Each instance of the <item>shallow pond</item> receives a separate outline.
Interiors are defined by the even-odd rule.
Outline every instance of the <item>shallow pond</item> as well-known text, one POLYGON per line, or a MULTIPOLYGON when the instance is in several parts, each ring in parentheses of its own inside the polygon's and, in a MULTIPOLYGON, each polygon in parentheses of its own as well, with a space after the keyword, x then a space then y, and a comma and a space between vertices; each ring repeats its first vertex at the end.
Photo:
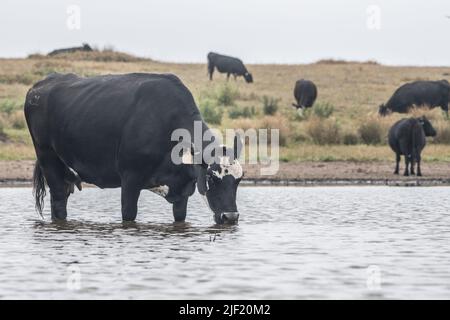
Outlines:
POLYGON ((445 187, 240 187, 238 193, 238 206, 241 212, 239 226, 215 227, 211 215, 199 195, 195 194, 189 201, 187 223, 173 225, 170 205, 163 199, 149 192, 143 192, 140 199, 138 219, 135 224, 122 224, 120 216, 120 189, 106 190, 87 188, 69 198, 69 220, 65 223, 55 224, 50 222, 47 202, 44 223, 37 218, 30 188, 0 188, 0 298, 91 299, 273 299, 354 298, 358 299, 399 298, 450 298, 450 187, 445 187))

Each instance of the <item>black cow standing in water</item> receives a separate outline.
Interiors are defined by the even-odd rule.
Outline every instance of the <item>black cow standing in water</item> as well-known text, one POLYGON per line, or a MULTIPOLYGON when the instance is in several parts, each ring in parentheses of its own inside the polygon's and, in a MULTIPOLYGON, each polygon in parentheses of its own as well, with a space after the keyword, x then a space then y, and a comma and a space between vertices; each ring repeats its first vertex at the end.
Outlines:
POLYGON ((442 80, 438 81, 417 81, 405 84, 398 88, 386 104, 382 104, 379 108, 379 114, 383 116, 387 115, 389 112, 408 113, 410 108, 414 106, 420 107, 425 106, 431 108, 439 106, 445 111, 448 118, 448 108, 450 93, 450 83, 446 80, 442 80))
POLYGON ((399 174, 399 163, 402 154, 405 159, 405 168, 404 175, 407 176, 411 173, 413 176, 415 173, 414 168, 414 164, 417 163, 417 175, 422 176, 420 165, 421 161, 421 153, 426 144, 426 136, 436 136, 436 131, 426 117, 423 116, 419 118, 407 118, 400 120, 393 125, 389 131, 388 140, 390 146, 396 154, 396 161, 395 174, 399 174), (411 168, 409 173, 409 164, 411 168))
POLYGON ((53 219, 65 219, 67 215, 66 207, 68 198, 76 186, 81 189, 81 181, 93 184, 101 188, 121 188, 122 220, 132 221, 136 218, 138 200, 141 190, 148 189, 162 196, 173 205, 173 214, 175 221, 185 221, 188 199, 194 193, 196 183, 200 194, 205 195, 217 223, 236 222, 239 216, 236 205, 236 191, 243 174, 241 166, 237 160, 242 146, 241 140, 235 138, 233 151, 214 141, 203 142, 202 136, 210 132, 203 120, 190 92, 176 76, 168 74, 137 74, 113 75, 84 78, 71 74, 52 74, 32 87, 27 94, 25 105, 25 115, 37 156, 34 174, 34 184, 36 207, 41 215, 46 182, 49 186, 51 198, 51 213, 53 219), (202 135, 195 144, 182 139, 188 146, 178 150, 179 139, 172 136, 177 128, 195 140, 194 128, 202 135), (215 159, 202 157, 208 151, 215 159), (178 163, 174 161, 174 155, 181 159, 178 163))
POLYGON ((299 109, 309 108, 312 107, 317 97, 317 87, 312 81, 308 80, 301 79, 296 82, 294 90, 294 96, 297 102, 293 106, 299 109))
POLYGON ((81 47, 77 47, 58 49, 53 51, 48 54, 48 56, 53 56, 58 54, 67 53, 71 53, 79 51, 90 52, 94 50, 87 44, 85 42, 81 47))
POLYGON ((237 76, 243 76, 247 83, 252 83, 253 79, 252 74, 248 72, 248 71, 241 60, 237 58, 231 57, 211 52, 207 54, 208 66, 208 71, 210 80, 212 80, 215 67, 220 73, 227 73, 227 80, 229 79, 230 75, 234 75, 235 81, 237 76))

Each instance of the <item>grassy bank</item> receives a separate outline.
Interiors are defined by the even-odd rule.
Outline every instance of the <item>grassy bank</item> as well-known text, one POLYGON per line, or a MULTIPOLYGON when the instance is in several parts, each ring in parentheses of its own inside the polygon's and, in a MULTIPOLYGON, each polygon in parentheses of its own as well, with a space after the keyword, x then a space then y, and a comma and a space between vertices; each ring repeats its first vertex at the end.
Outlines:
MULTIPOLYGON (((31 85, 51 72, 72 72, 85 76, 113 73, 140 72, 168 72, 177 74, 192 92, 206 121, 213 127, 220 129, 231 128, 264 128, 280 130, 281 160, 288 162, 315 161, 375 161, 392 160, 393 155, 386 143, 387 130, 401 115, 379 118, 377 114, 378 105, 386 101, 397 87, 406 82, 418 79, 432 80, 449 78, 450 68, 424 67, 389 67, 371 63, 350 63, 331 61, 306 65, 248 65, 248 69, 253 73, 255 83, 248 85, 241 79, 227 83, 224 75, 217 74, 211 83, 206 76, 206 64, 184 64, 162 63, 147 59, 142 59, 115 52, 75 53, 52 58, 36 55, 26 59, 0 59, 0 160, 32 159, 34 155, 22 111, 24 96, 31 85), (313 80, 318 85, 319 95, 315 107, 300 116, 292 106, 294 82, 301 77, 313 80)), ((450 121, 446 120, 441 111, 437 109, 426 113, 438 131, 438 136, 429 143, 423 154, 425 161, 450 162, 450 121)))

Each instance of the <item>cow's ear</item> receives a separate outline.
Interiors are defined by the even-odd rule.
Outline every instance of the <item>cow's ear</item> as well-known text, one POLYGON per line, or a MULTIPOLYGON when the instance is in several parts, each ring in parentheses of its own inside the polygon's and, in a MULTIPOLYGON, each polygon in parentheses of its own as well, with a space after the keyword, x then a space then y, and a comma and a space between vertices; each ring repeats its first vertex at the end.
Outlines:
POLYGON ((234 138, 234 144, 233 148, 234 152, 234 159, 238 159, 239 158, 243 147, 243 143, 239 134, 236 133, 235 137, 234 138))
POLYGON ((208 189, 207 186, 207 180, 206 182, 207 176, 207 169, 203 166, 199 166, 196 166, 198 171, 197 174, 197 188, 199 192, 201 195, 205 195, 208 189))

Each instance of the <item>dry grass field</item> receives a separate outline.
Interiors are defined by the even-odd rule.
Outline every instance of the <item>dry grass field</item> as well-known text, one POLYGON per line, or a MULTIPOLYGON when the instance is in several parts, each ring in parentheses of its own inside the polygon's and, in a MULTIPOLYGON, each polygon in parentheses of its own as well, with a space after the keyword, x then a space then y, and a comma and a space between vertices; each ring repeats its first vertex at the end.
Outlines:
MULTIPOLYGON (((287 162, 320 161, 393 161, 393 155, 386 143, 386 133, 392 123, 406 115, 394 115, 384 118, 377 116, 378 105, 386 101, 397 87, 406 82, 421 79, 430 80, 450 78, 450 68, 430 67, 388 67, 371 62, 365 63, 356 63, 337 61, 323 61, 319 63, 304 65, 247 65, 254 78, 254 84, 246 84, 243 79, 226 81, 225 75, 215 73, 214 81, 208 81, 206 64, 191 64, 163 63, 112 52, 95 52, 64 55, 51 58, 35 55, 25 59, 0 59, 0 160, 34 159, 34 154, 23 116, 22 108, 25 95, 32 84, 52 72, 72 72, 85 76, 115 73, 142 72, 173 73, 180 77, 194 95, 205 119, 214 128, 280 128, 281 160, 287 162), (316 82, 319 93, 315 107, 300 116, 291 105, 294 101, 293 92, 294 82, 302 77, 316 82)), ((425 162, 450 162, 450 121, 446 120, 440 109, 425 112, 439 132, 437 137, 430 141, 423 154, 425 162)), ((416 111, 417 115, 425 111, 416 111)))

